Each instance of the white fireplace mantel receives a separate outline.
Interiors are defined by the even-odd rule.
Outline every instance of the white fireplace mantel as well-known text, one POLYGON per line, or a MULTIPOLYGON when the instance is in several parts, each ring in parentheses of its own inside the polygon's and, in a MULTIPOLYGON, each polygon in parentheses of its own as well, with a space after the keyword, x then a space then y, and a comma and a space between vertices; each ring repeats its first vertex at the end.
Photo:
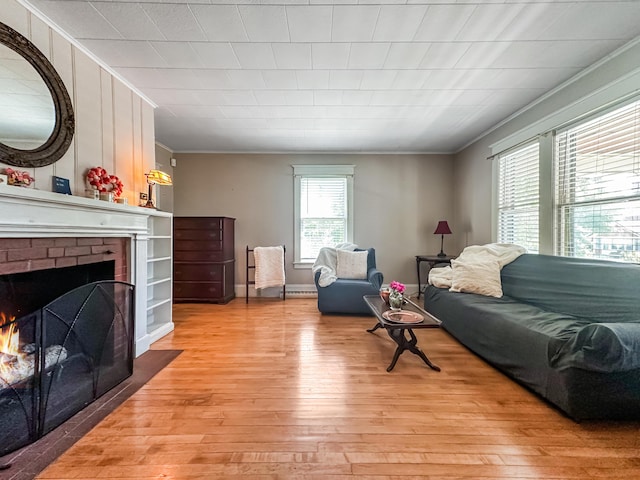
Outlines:
POLYGON ((171 229, 172 214, 151 209, 32 189, 5 185, 0 185, 0 238, 68 237, 130 237, 129 282, 136 286, 135 304, 135 351, 136 357, 148 350, 151 343, 174 329, 171 314, 171 281, 172 277, 171 258, 171 229))
POLYGON ((6 237, 43 236, 86 236, 97 235, 116 236, 138 234, 147 234, 147 221, 148 217, 157 212, 153 210, 86 198, 12 186, 0 186, 0 235, 6 237))

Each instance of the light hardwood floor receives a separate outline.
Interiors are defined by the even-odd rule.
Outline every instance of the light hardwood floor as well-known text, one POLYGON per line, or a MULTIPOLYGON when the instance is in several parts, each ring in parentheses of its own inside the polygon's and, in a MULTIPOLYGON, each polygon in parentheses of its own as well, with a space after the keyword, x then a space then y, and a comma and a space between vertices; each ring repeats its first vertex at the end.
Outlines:
POLYGON ((252 299, 247 306, 242 298, 225 305, 175 305, 176 331, 153 345, 153 349, 185 349, 181 355, 39 476, 43 479, 212 479, 216 478, 315 479, 363 478, 380 479, 588 479, 593 478, 640 479, 640 424, 604 422, 576 424, 466 350, 443 330, 416 330, 420 345, 443 372, 432 371, 417 356, 405 351, 392 373, 386 373, 395 345, 382 329, 370 335, 373 318, 319 315, 313 299, 252 299))

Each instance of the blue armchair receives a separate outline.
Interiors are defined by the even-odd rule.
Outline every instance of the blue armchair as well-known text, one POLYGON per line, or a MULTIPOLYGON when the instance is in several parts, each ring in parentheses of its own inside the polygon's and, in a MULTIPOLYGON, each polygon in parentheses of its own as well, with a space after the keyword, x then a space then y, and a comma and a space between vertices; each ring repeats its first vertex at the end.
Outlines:
POLYGON ((375 249, 369 247, 367 259, 367 279, 360 280, 339 278, 331 284, 325 287, 319 286, 318 282, 320 275, 319 270, 315 274, 314 279, 318 294, 318 308, 321 313, 349 314, 372 315, 372 314, 362 298, 365 295, 378 295, 380 289, 383 281, 383 274, 376 269, 375 249))

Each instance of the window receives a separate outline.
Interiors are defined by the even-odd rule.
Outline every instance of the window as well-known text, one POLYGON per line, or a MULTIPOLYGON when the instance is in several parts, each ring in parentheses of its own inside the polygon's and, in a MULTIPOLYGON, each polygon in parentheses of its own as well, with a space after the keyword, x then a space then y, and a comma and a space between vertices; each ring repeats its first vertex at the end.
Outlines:
POLYGON ((640 263, 640 100, 632 103, 573 125, 557 133, 555 142, 556 174, 556 249, 558 255, 622 260, 640 263))
POLYGON ((353 210, 352 201, 354 165, 294 165, 295 225, 295 260, 294 265, 308 265, 314 262, 321 247, 334 246, 341 243, 351 242, 353 237, 353 210))
POLYGON ((498 155, 498 213, 497 217, 498 233, 497 237, 499 243, 509 243, 521 245, 526 248, 529 253, 537 253, 539 249, 539 143, 535 141, 524 146, 518 147, 498 155))

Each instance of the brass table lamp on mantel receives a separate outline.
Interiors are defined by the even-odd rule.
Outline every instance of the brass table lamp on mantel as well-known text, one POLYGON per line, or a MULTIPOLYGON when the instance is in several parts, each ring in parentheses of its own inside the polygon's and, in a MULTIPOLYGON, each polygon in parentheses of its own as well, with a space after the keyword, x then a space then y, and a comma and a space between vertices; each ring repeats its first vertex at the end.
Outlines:
POLYGON ((166 173, 159 170, 152 169, 149 173, 145 174, 147 182, 149 186, 148 193, 148 198, 146 203, 143 207, 150 208, 156 208, 152 200, 152 189, 153 185, 172 185, 172 180, 170 175, 166 173))

